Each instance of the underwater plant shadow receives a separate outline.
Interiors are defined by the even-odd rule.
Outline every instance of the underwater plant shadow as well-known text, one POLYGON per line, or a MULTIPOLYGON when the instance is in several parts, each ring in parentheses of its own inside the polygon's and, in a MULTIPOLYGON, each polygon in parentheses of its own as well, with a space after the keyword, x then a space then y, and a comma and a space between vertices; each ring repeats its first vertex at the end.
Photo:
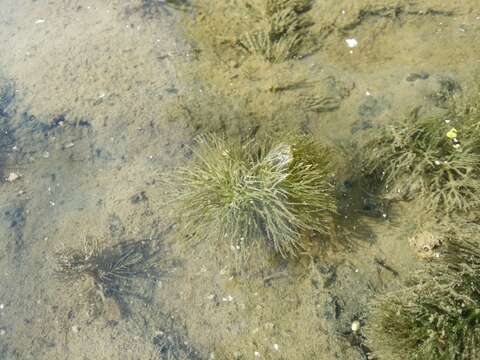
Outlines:
POLYGON ((191 1, 187 0, 142 0, 141 4, 135 10, 141 11, 142 16, 149 17, 153 17, 158 15, 163 14, 170 16, 172 15, 172 11, 186 11, 192 6, 191 1))
POLYGON ((123 241, 111 246, 100 245, 98 240, 86 239, 81 249, 65 248, 56 253, 56 264, 55 275, 58 280, 67 285, 84 281, 88 283, 85 291, 88 299, 95 308, 101 307, 108 298, 112 298, 119 307, 123 316, 127 316, 131 313, 126 297, 132 297, 138 299, 145 303, 151 303, 149 295, 143 295, 141 288, 136 286, 136 280, 155 281, 164 276, 168 269, 160 269, 158 262, 160 258, 161 249, 151 250, 151 239, 145 240, 123 241))

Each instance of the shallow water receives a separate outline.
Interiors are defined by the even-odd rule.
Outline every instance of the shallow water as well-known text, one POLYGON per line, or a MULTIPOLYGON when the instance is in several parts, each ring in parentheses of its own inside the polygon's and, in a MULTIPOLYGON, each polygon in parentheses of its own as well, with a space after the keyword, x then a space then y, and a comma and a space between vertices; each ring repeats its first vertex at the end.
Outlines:
MULTIPOLYGON (((421 2, 378 0, 316 1, 312 13, 315 32, 322 34, 321 47, 310 55, 280 64, 269 64, 246 58, 237 61, 232 54, 215 54, 205 39, 212 34, 191 20, 201 6, 216 8, 214 2, 199 1, 186 9, 162 1, 132 0, 51 1, 0 0, 0 312, 0 359, 296 359, 343 360, 366 359, 367 349, 350 331, 352 320, 366 321, 369 301, 379 292, 395 286, 420 264, 408 244, 408 235, 416 223, 416 213, 406 205, 386 209, 375 203, 363 208, 347 167, 338 178, 345 205, 351 207, 349 247, 326 247, 321 256, 254 268, 248 276, 233 274, 228 264, 205 243, 190 250, 178 245, 160 179, 177 165, 187 163, 194 137, 205 132, 222 132, 233 138, 259 133, 274 135, 281 130, 310 132, 316 139, 355 153, 355 144, 364 140, 372 129, 404 116, 415 107, 426 113, 441 111, 444 92, 469 93, 479 66, 480 11, 476 0, 450 1, 430 0, 421 2), (101 311, 92 313, 82 284, 65 285, 54 278, 55 252, 64 247, 81 248, 84 238, 97 238, 106 245, 141 239, 160 252, 156 261, 162 274, 133 281, 133 289, 119 301, 114 296, 103 301, 101 311), (302 107, 302 99, 314 96, 319 102, 333 96, 335 107, 302 107), (359 46, 349 49, 345 39, 356 38, 359 46)), ((214 10, 211 26, 220 23, 214 10)))

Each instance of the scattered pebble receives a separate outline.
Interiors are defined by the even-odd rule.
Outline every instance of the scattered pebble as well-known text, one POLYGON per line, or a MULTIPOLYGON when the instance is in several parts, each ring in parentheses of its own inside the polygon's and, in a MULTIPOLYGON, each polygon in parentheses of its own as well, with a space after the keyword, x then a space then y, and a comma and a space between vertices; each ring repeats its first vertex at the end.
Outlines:
POLYGON ((260 357, 261 356, 259 352, 257 351, 254 352, 255 357, 260 357))
POLYGON ((65 145, 65 149, 66 149, 70 148, 74 146, 74 143, 69 143, 65 145))
POLYGON ((275 351, 279 351, 279 345, 275 343, 274 345, 273 343, 273 348, 275 351))
POLYGON ((3 329, 0 329, 0 336, 4 336, 6 333, 7 332, 3 329))
POLYGON ((47 20, 43 19, 39 19, 35 21, 35 24, 40 24, 45 22, 47 20))
POLYGON ((80 329, 77 325, 73 325, 71 329, 73 333, 77 333, 81 330, 80 329))
POLYGON ((419 258, 430 260, 431 259, 438 258, 440 255, 440 249, 442 245, 442 240, 440 235, 427 231, 422 231, 417 233, 413 236, 408 239, 409 243, 413 248, 419 258))
POLYGON ((225 302, 229 302, 233 301, 234 298, 230 295, 227 296, 222 298, 223 301, 225 302))
POLYGON ((359 331, 361 326, 360 322, 357 320, 356 320, 352 322, 351 327, 352 331, 355 333, 359 331))
POLYGON ((3 310, 5 306, 3 303, 1 304, 0 305, 0 310, 3 310))
POLYGON ((346 42, 348 47, 350 48, 354 48, 358 46, 358 41, 354 38, 348 38, 350 39, 345 39, 345 43, 346 42))
POLYGON ((6 179, 6 181, 11 182, 13 182, 19 179, 20 177, 20 175, 16 173, 13 172, 12 171, 6 179))

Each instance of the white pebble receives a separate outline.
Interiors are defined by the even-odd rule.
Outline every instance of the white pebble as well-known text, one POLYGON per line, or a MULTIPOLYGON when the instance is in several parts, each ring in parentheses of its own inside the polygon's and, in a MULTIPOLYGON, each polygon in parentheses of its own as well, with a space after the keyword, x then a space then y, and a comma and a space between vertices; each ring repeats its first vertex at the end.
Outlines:
POLYGON ((273 347, 275 351, 279 351, 279 345, 275 343, 273 346, 273 347))
POLYGON ((260 357, 260 353, 256 351, 254 353, 255 357, 260 357))
POLYGON ((348 47, 350 48, 354 48, 358 46, 358 41, 354 38, 348 38, 350 39, 345 39, 345 43, 346 42, 348 47))
POLYGON ((351 327, 352 331, 356 333, 357 332, 360 330, 361 325, 359 321, 357 320, 356 320, 352 322, 351 327))
POLYGON ((20 175, 16 173, 12 172, 11 172, 6 179, 6 181, 11 182, 13 182, 20 178, 20 175))

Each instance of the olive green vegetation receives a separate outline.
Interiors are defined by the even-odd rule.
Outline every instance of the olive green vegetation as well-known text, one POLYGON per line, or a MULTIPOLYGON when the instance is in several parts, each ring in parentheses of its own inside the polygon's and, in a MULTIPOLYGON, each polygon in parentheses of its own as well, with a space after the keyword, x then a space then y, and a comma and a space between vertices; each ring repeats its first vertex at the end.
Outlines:
POLYGON ((308 14, 312 7, 313 0, 239 0, 241 1, 205 2, 198 5, 198 13, 193 22, 191 34, 194 40, 200 45, 207 45, 209 52, 213 53, 225 60, 229 59, 233 61, 242 60, 247 55, 255 55, 269 63, 278 63, 297 58, 313 51, 315 42, 310 30, 313 24, 308 14))
POLYGON ((254 18, 257 18, 256 25, 253 30, 243 33, 237 40, 236 44, 249 53, 263 57, 266 60, 273 63, 281 62, 299 56, 304 42, 308 35, 308 29, 312 24, 310 20, 304 14, 311 9, 312 0, 265 0, 256 8, 252 8, 254 18))
POLYGON ((406 288, 381 296, 375 300, 371 316, 366 329, 369 344, 381 359, 438 360, 470 360, 480 358, 480 242, 469 240, 471 234, 475 233, 477 239, 480 225, 469 224, 468 236, 452 236, 445 248, 440 260, 416 274, 406 288))
POLYGON ((360 161, 361 171, 368 176, 372 176, 380 181, 389 198, 407 200, 418 199, 424 208, 435 212, 448 213, 471 210, 479 206, 480 182, 480 107, 475 103, 465 106, 452 106, 447 115, 439 117, 418 117, 415 113, 405 121, 394 123, 379 133, 361 149, 362 160, 360 161))
POLYGON ((283 256, 294 255, 302 248, 302 235, 308 232, 328 234, 332 216, 336 211, 336 200, 334 194, 334 187, 330 181, 332 153, 327 147, 316 144, 308 136, 295 136, 285 141, 265 141, 262 145, 250 140, 246 143, 230 142, 216 136, 210 135, 199 138, 191 163, 176 171, 171 182, 174 186, 173 199, 178 205, 176 209, 179 220, 188 236, 193 239, 210 239, 221 242, 230 242, 230 246, 240 263, 248 259, 256 246, 267 245, 283 256))
POLYGON ((144 15, 148 15, 151 16, 159 12, 168 12, 169 9, 182 10, 186 9, 189 5, 189 0, 166 0, 162 1, 154 0, 142 0, 140 7, 144 15))
POLYGON ((146 276, 154 269, 148 259, 146 245, 142 242, 125 242, 112 247, 103 247, 99 245, 98 241, 85 239, 82 249, 65 248, 56 253, 56 266, 55 273, 57 278, 62 282, 71 283, 82 281, 88 281, 87 291, 93 290, 94 294, 100 294, 103 300, 105 296, 118 295, 133 278, 146 276))

